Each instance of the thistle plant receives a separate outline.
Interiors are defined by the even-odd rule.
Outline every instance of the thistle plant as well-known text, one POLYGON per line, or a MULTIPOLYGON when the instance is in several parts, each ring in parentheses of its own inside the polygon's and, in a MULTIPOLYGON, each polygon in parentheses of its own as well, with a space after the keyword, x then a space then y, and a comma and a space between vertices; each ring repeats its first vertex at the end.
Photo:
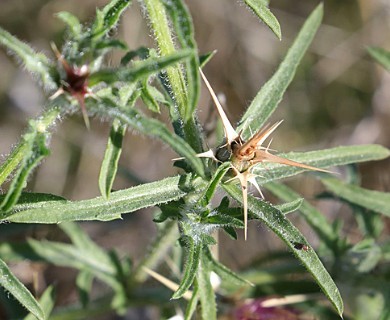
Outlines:
MULTIPOLYGON (((257 94, 235 129, 227 118, 208 81, 204 78, 216 104, 225 132, 225 138, 216 149, 208 151, 197 116, 198 101, 202 71, 213 54, 202 55, 198 52, 190 13, 182 0, 140 0, 156 42, 156 48, 128 48, 125 43, 111 36, 122 14, 132 3, 128 0, 112 0, 102 9, 97 9, 95 19, 86 27, 71 13, 62 12, 57 15, 68 26, 68 37, 62 46, 52 44, 54 60, 38 52, 0 28, 0 43, 38 80, 47 98, 39 117, 29 120, 26 132, 0 166, 0 184, 9 181, 7 191, 0 197, 0 220, 9 224, 56 224, 69 238, 71 243, 30 239, 16 245, 6 241, 0 244, 0 283, 26 310, 26 319, 84 319, 112 311, 123 315, 130 306, 149 304, 164 305, 171 297, 176 308, 182 309, 185 318, 190 319, 197 313, 201 319, 217 319, 217 295, 229 297, 240 295, 243 303, 254 287, 261 289, 262 283, 246 269, 237 274, 222 264, 212 255, 210 247, 218 243, 213 236, 216 231, 226 232, 233 240, 239 238, 235 230, 242 228, 246 239, 248 219, 263 223, 282 240, 293 254, 285 255, 277 263, 293 267, 279 274, 275 271, 275 283, 290 273, 302 273, 302 265, 312 277, 300 286, 291 286, 289 301, 302 302, 298 313, 308 310, 324 318, 343 314, 343 303, 336 281, 344 288, 352 283, 362 285, 360 276, 379 266, 388 256, 388 247, 378 242, 381 231, 379 214, 390 215, 389 194, 364 189, 328 172, 336 167, 367 161, 385 159, 390 151, 378 145, 343 146, 311 152, 277 154, 264 144, 280 123, 262 129, 280 102, 321 22, 324 8, 320 4, 309 16, 276 72, 257 94), (33 171, 50 152, 50 138, 55 128, 71 114, 81 112, 88 129, 90 116, 112 124, 99 176, 100 196, 93 199, 71 201, 49 193, 23 192, 24 188, 33 171), (178 158, 173 164, 181 170, 179 175, 117 191, 112 190, 127 128, 158 139, 177 152, 178 158), (79 221, 110 221, 153 205, 159 209, 154 221, 160 225, 159 232, 141 261, 134 265, 131 255, 121 259, 115 251, 108 252, 92 241, 79 225, 79 221), (338 236, 338 224, 331 225, 323 215, 294 191, 277 181, 305 171, 319 179, 329 192, 321 195, 347 203, 356 210, 362 233, 370 233, 370 238, 354 245, 338 236), (13 274, 5 262, 26 259, 77 269, 79 273, 76 284, 80 292, 80 304, 65 308, 55 308, 55 289, 50 285, 38 300, 13 274), (178 266, 179 273, 173 282, 156 271, 178 239, 183 253, 178 266), (299 210, 320 239, 319 256, 303 235, 288 219, 287 213, 299 210), (248 182, 272 193, 282 201, 281 205, 273 205, 263 198, 257 198, 247 193, 248 182), (97 297, 91 294, 93 278, 110 287, 110 293, 97 297), (108 66, 104 57, 113 50, 120 50, 123 54, 119 66, 108 66), (175 292, 148 287, 146 281, 150 274, 175 292), (162 107, 168 107, 172 128, 154 117, 162 107), (334 308, 323 307, 318 298, 318 286, 334 308), (210 278, 214 273, 223 280, 220 288, 213 288, 210 278), (217 190, 227 194, 217 206, 212 201, 217 190), (141 111, 139 100, 148 110, 150 117, 141 111), (348 278, 351 282, 345 281, 346 269, 353 271, 348 278), (362 211, 375 213, 368 217, 362 211), (356 254, 361 258, 357 263, 356 254)), ((244 1, 276 35, 281 39, 280 25, 265 1, 244 1)), ((368 276, 377 284, 387 275, 384 268, 368 276)), ((382 319, 389 314, 389 306, 375 304, 382 319)), ((390 297, 388 290, 378 285, 372 287, 385 299, 390 297)), ((266 274, 266 268, 257 265, 254 272, 266 274)), ((228 312, 222 302, 218 309, 221 313, 228 312)), ((246 314, 245 304, 235 315, 246 314)), ((266 304, 258 302, 263 313, 266 304)), ((174 306, 167 312, 172 316, 174 306)))

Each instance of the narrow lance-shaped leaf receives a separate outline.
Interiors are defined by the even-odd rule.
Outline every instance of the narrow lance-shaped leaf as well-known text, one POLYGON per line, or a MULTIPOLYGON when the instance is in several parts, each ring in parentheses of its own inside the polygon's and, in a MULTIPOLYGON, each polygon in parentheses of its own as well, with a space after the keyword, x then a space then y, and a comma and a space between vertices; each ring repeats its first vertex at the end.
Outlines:
POLYGON ((99 176, 99 188, 102 196, 108 199, 110 194, 117 171, 119 159, 122 151, 122 142, 124 135, 126 131, 126 126, 121 124, 118 120, 114 120, 110 132, 106 148, 104 157, 102 163, 99 176))
POLYGON ((286 215, 287 214, 296 211, 300 208, 302 204, 304 199, 302 198, 298 198, 289 202, 278 205, 275 206, 275 208, 279 210, 282 213, 286 215))
POLYGON ((195 152, 185 140, 169 131, 165 124, 155 119, 149 118, 141 114, 140 112, 133 108, 122 109, 114 106, 112 101, 106 100, 99 105, 99 109, 96 109, 96 105, 90 105, 90 111, 95 108, 96 112, 104 116, 107 116, 119 119, 123 125, 125 124, 148 136, 157 137, 168 145, 181 156, 185 158, 196 172, 201 176, 204 176, 204 167, 202 161, 197 157, 195 152))
MULTIPOLYGON (((323 168, 375 160, 380 160, 388 157, 390 154, 389 150, 379 145, 359 145, 355 146, 345 146, 322 150, 299 153, 292 152, 285 154, 280 154, 282 157, 319 168, 323 168)), ((252 172, 260 177, 256 178, 261 184, 295 175, 308 170, 302 168, 270 163, 264 163, 253 168, 252 172)))
POLYGON ((50 60, 44 55, 40 53, 36 53, 33 49, 0 27, 0 45, 2 45, 13 53, 23 64, 27 70, 38 76, 43 85, 45 89, 49 90, 53 90, 57 88, 56 82, 54 80, 51 76, 51 69, 53 66, 50 60))
POLYGON ((69 30, 71 33, 73 38, 78 39, 82 33, 82 26, 80 22, 77 17, 72 14, 68 12, 60 12, 55 15, 68 26, 69 30))
POLYGON ((191 119, 196 108, 199 96, 200 87, 199 72, 198 74, 199 64, 197 53, 197 48, 194 36, 194 29, 191 17, 186 6, 182 0, 175 0, 171 1, 163 0, 164 4, 171 18, 177 36, 182 48, 194 49, 194 53, 190 59, 186 61, 186 77, 188 104, 186 109, 185 120, 191 119))
POLYGON ((198 291, 198 287, 197 283, 195 283, 191 298, 188 303, 187 306, 185 313, 184 320, 191 320, 196 310, 198 304, 199 296, 198 291))
MULTIPOLYGON (((45 315, 45 319, 49 319, 49 316, 53 309, 55 304, 55 290, 53 286, 49 286, 43 293, 40 299, 39 298, 39 303, 42 308, 45 315)), ((29 313, 24 319, 25 320, 35 320, 37 319, 33 313, 29 313)))
POLYGON ((0 170, 0 185, 2 185, 10 175, 18 166, 23 159, 26 153, 27 149, 29 149, 29 145, 25 143, 23 141, 17 145, 2 164, 1 163, 0 170))
POLYGON ((90 87, 102 81, 108 83, 117 82, 115 81, 133 82, 143 77, 146 77, 150 75, 158 72, 174 64, 190 57, 194 52, 190 50, 181 50, 166 56, 147 60, 139 61, 134 65, 126 69, 122 68, 117 70, 101 70, 94 73, 90 75, 89 80, 90 87))
MULTIPOLYGON (((50 108, 36 119, 29 122, 29 128, 26 134, 22 138, 21 147, 24 154, 16 154, 19 156, 23 156, 23 158, 20 162, 20 165, 10 186, 6 196, 3 200, 0 206, 0 220, 6 217, 7 213, 18 200, 21 193, 32 170, 39 164, 42 159, 50 153, 46 145, 49 134, 48 128, 54 123, 60 113, 59 108, 50 108)), ((14 165, 15 161, 12 161, 6 165, 14 165)))
POLYGON ((184 176, 177 176, 164 179, 160 181, 145 184, 111 193, 109 201, 102 197, 74 202, 63 200, 48 200, 46 195, 42 196, 33 194, 29 196, 30 200, 20 204, 15 205, 6 220, 11 222, 26 223, 37 223, 54 224, 66 221, 75 221, 92 220, 107 221, 120 218, 120 214, 129 213, 147 207, 180 199, 189 192, 192 188, 188 178, 184 176))
POLYGON ((224 280, 229 283, 234 283, 241 286, 246 285, 252 285, 250 282, 241 277, 236 273, 231 270, 222 264, 215 260, 211 253, 209 249, 205 249, 205 257, 208 261, 212 270, 217 274, 224 280))
POLYGON ((390 52, 382 48, 374 47, 368 47, 367 49, 370 55, 385 68, 389 71, 390 71, 390 52))
POLYGON ((93 242, 86 232, 81 228, 79 224, 72 222, 60 223, 59 226, 65 233, 70 239, 73 244, 78 248, 89 253, 92 252, 95 256, 100 255, 100 260, 101 258, 103 262, 106 258, 106 262, 108 265, 109 261, 106 253, 100 246, 93 242))
POLYGON ((24 307, 38 318, 38 319, 43 320, 45 319, 45 315, 40 305, 35 299, 31 293, 13 274, 5 263, 0 259, 0 285, 18 300, 24 307))
POLYGON ((209 183, 200 198, 200 205, 203 206, 207 206, 210 202, 215 192, 221 181, 229 169, 230 167, 230 162, 226 162, 221 165, 218 168, 215 172, 209 183))
MULTIPOLYGON (((299 209, 304 218, 308 223, 316 232, 320 238, 327 247, 333 250, 339 237, 339 235, 335 233, 333 228, 331 226, 330 222, 326 219, 324 215, 306 201, 304 201, 299 209)), ((276 196, 281 199, 285 201, 291 201, 301 196, 285 185, 275 182, 265 184, 265 188, 272 192, 276 196)))
POLYGON ((194 280, 199 264, 202 247, 202 243, 196 243, 193 239, 188 236, 184 236, 182 242, 184 240, 186 249, 185 267, 184 271, 179 287, 175 292, 172 297, 172 299, 179 299, 185 294, 192 284, 194 280))
POLYGON ((92 288, 93 276, 93 275, 90 271, 85 270, 81 271, 80 271, 76 279, 76 284, 79 297, 81 303, 84 308, 88 305, 90 293, 92 288))
POLYGON ((44 261, 58 266, 75 268, 79 270, 87 270, 95 276, 113 288, 121 288, 122 285, 116 277, 116 271, 115 267, 111 262, 108 256, 103 260, 100 255, 95 255, 94 252, 81 250, 72 245, 56 242, 44 241, 40 241, 29 239, 27 244, 30 246, 30 250, 36 254, 38 258, 37 261, 44 261))
POLYGON ((270 1, 262 0, 244 0, 248 7, 252 9, 255 14, 272 30, 277 37, 281 40, 281 30, 279 22, 273 14, 268 7, 268 2, 270 1))
POLYGON ((262 87, 241 120, 237 130, 239 133, 242 129, 242 136, 246 141, 251 135, 251 130, 255 131, 262 127, 266 121, 271 115, 276 108, 288 86, 292 80, 298 65, 311 42, 320 24, 323 13, 323 5, 319 4, 306 21, 283 61, 276 72, 268 82, 262 87))
POLYGON ((328 190, 334 193, 336 196, 363 207, 385 215, 386 216, 390 217, 390 193, 368 190, 355 185, 348 184, 335 178, 327 178, 323 177, 321 180, 328 190))
MULTIPOLYGON (((325 294, 341 316, 343 312, 343 303, 338 289, 327 271, 310 245, 297 228, 294 227, 288 219, 279 211, 266 202, 260 201, 252 196, 248 195, 248 209, 255 217, 266 224, 291 250, 312 275, 325 294), (306 250, 301 250, 295 245, 299 244, 306 247, 306 250)), ((237 187, 229 185, 223 186, 230 196, 242 204, 242 196, 240 191, 237 187)))
POLYGON ((211 264, 209 260, 202 251, 199 267, 197 271, 196 278, 198 286, 199 293, 199 297, 201 304, 201 318, 211 320, 217 319, 217 310, 215 298, 215 294, 211 284, 210 278, 211 272, 211 264))
POLYGON ((115 27, 119 20, 121 15, 127 7, 131 4, 131 0, 112 0, 104 7, 102 11, 98 11, 96 19, 93 25, 92 34, 95 39, 100 37, 106 34, 114 27, 115 27))
POLYGON ((24 158, 22 162, 18 171, 14 177, 6 196, 1 204, 0 210, 1 210, 0 218, 5 219, 7 216, 7 214, 17 202, 22 191, 26 184, 30 174, 34 168, 38 165, 43 158, 49 154, 49 151, 46 146, 46 138, 44 134, 40 133, 36 134, 32 133, 25 142, 29 146, 29 150, 24 154, 24 158))

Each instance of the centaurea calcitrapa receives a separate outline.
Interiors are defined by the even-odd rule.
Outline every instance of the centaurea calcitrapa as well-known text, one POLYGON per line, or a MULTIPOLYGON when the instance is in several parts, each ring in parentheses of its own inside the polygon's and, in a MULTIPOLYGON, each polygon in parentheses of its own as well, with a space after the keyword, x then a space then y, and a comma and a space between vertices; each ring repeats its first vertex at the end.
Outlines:
POLYGON ((51 97, 52 100, 60 95, 67 93, 77 101, 81 109, 84 121, 87 128, 89 129, 90 125, 88 116, 85 104, 85 99, 87 96, 92 94, 92 92, 88 86, 88 78, 90 74, 89 69, 87 64, 83 64, 81 67, 69 64, 62 55, 54 44, 52 42, 52 48, 56 56, 58 61, 61 65, 65 73, 65 78, 61 80, 61 86, 51 97))
POLYGON ((260 163, 269 162, 277 163, 317 171, 330 173, 330 171, 303 164, 272 154, 269 149, 270 143, 264 148, 263 144, 283 121, 283 120, 276 123, 271 126, 267 125, 252 136, 248 141, 244 141, 240 134, 234 129, 226 115, 215 93, 207 79, 200 69, 200 73, 212 97, 222 122, 225 136, 225 142, 214 151, 210 150, 197 155, 200 157, 206 157, 211 158, 218 162, 223 162, 230 161, 230 166, 235 176, 228 181, 238 179, 242 190, 244 210, 244 238, 247 239, 247 233, 248 211, 247 203, 248 191, 248 182, 255 186, 262 198, 264 197, 256 180, 256 175, 251 172, 252 168, 260 163))

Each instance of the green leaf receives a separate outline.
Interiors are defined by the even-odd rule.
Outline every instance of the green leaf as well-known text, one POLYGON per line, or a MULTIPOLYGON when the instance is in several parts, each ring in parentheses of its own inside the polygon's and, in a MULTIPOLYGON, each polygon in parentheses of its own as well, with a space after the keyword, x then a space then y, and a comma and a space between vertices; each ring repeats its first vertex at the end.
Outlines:
MULTIPOLYGON (((308 223, 315 231, 323 242, 327 247, 334 250, 337 242, 339 238, 339 235, 335 233, 330 223, 323 214, 310 204, 304 200, 299 210, 304 218, 308 223)), ((292 201, 301 196, 295 192, 291 189, 285 185, 276 182, 266 183, 265 188, 270 191, 276 196, 281 199, 285 201, 292 201)))
MULTIPOLYGON (((390 153, 388 149, 378 145, 359 145, 355 146, 345 146, 322 150, 298 153, 293 152, 285 154, 278 154, 279 156, 316 167, 321 168, 326 168, 330 167, 375 160, 380 160, 388 157, 390 153)), ((261 184, 295 175, 307 171, 306 169, 272 163, 263 163, 265 164, 255 166, 252 171, 255 174, 260 176, 257 179, 261 184)))
POLYGON ((217 51, 218 50, 213 50, 215 51, 207 52, 207 53, 200 56, 199 59, 199 63, 201 68, 202 68, 213 58, 217 51))
POLYGON ((187 7, 182 0, 162 0, 169 14, 182 49, 186 48, 193 49, 194 53, 190 59, 186 61, 186 73, 185 71, 187 90, 188 104, 185 113, 184 119, 187 121, 191 119, 197 106, 200 88, 200 82, 198 68, 199 70, 199 63, 197 55, 197 46, 194 37, 194 29, 191 17, 187 7))
POLYGON ((281 30, 279 22, 269 9, 268 6, 268 2, 270 1, 260 0, 244 0, 248 7, 253 10, 253 11, 258 17, 261 20, 272 30, 277 37, 281 40, 281 30))
POLYGON ((128 49, 128 48, 125 42, 122 41, 117 39, 106 39, 99 41, 100 42, 96 45, 96 49, 99 50, 117 49, 124 50, 128 49))
POLYGON ((297 67, 311 42, 321 22, 323 13, 323 5, 319 4, 306 21, 283 61, 276 72, 272 77, 260 90, 242 118, 236 132, 242 131, 242 137, 246 140, 252 135, 251 130, 256 131, 261 128, 276 108, 288 86, 294 77, 297 67))
MULTIPOLYGON (((45 319, 49 319, 49 316, 53 309, 55 305, 55 290, 53 286, 49 286, 43 293, 40 299, 39 298, 39 303, 41 306, 45 315, 45 319)), ((34 316, 35 315, 31 313, 25 317, 24 320, 34 320, 38 319, 34 316)))
POLYGON ((300 208, 302 204, 304 199, 302 198, 298 198, 289 202, 278 205, 275 206, 275 208, 279 210, 282 213, 286 215, 287 214, 296 211, 300 208))
POLYGON ((200 206, 204 206, 203 207, 207 206, 210 202, 215 192, 221 181, 229 169, 230 169, 231 165, 229 162, 224 162, 226 163, 221 164, 215 172, 209 183, 200 198, 200 206))
POLYGON ((191 320, 198 304, 199 296, 198 291, 198 287, 195 283, 192 296, 187 305, 185 314, 184 319, 185 320, 191 320))
POLYGON ((60 12, 55 15, 68 26, 69 30, 71 33, 73 38, 78 39, 79 39, 82 33, 82 26, 80 22, 77 17, 72 14, 68 12, 60 12))
POLYGON ((103 9, 104 18, 104 22, 105 28, 109 30, 113 28, 118 22, 121 15, 126 8, 130 5, 132 1, 130 0, 112 0, 103 9))
MULTIPOLYGON (((175 126, 176 132, 186 140, 192 147, 195 151, 199 153, 203 151, 202 146, 202 140, 199 128, 193 118, 188 116, 191 112, 191 103, 187 88, 182 66, 178 65, 167 68, 166 73, 168 81, 164 81, 164 85, 171 97, 175 107, 171 109, 171 113, 175 126)), ((174 41, 174 36, 171 30, 165 7, 161 0, 143 0, 150 22, 150 25, 156 40, 159 47, 159 51, 162 56, 168 56, 176 52, 174 41)), ((192 50, 191 58, 198 54, 192 50)), ((192 74, 191 77, 197 77, 192 74)), ((193 98, 197 97, 193 94, 193 98)))
MULTIPOLYGON (((276 209, 266 202, 260 201, 252 196, 248 195, 248 209, 256 218, 263 222, 291 249, 294 254, 312 275, 325 294, 334 306, 341 317, 343 311, 343 303, 339 291, 331 277, 319 259, 315 252, 304 237, 279 210, 276 209), (307 250, 299 250, 296 246, 297 243, 307 247, 307 250)), ((228 185, 224 185, 225 190, 237 201, 242 203, 242 197, 241 190, 234 186, 228 185)))
POLYGON ((18 166, 23 159, 27 150, 29 147, 27 143, 21 142, 13 149, 11 153, 1 165, 0 168, 0 184, 1 186, 4 182, 10 175, 18 166))
POLYGON ((218 226, 229 227, 244 228, 244 224, 241 220, 226 214, 217 213, 217 214, 206 216, 208 217, 204 219, 204 223, 210 224, 214 224, 218 226))
POLYGON ((185 176, 178 176, 168 178, 155 182, 145 184, 112 193, 108 201, 102 197, 74 202, 68 201, 43 201, 32 203, 17 204, 13 209, 12 214, 6 221, 22 223, 58 223, 68 221, 95 220, 106 221, 120 218, 120 214, 129 213, 147 207, 179 199, 185 195, 191 190, 191 186, 188 180, 185 176))
POLYGON ((344 270, 352 272, 363 273, 367 273, 373 270, 377 266, 380 261, 382 257, 382 253, 380 247, 371 239, 364 239, 355 245, 346 252, 341 259, 342 259, 340 263, 343 265, 344 270))
POLYGON ((188 163, 192 166, 193 170, 201 176, 205 176, 203 163, 197 156, 195 152, 185 140, 169 131, 165 124, 156 119, 148 118, 135 109, 133 108, 127 108, 125 109, 116 107, 115 103, 109 100, 102 100, 98 107, 94 104, 89 106, 89 110, 95 110, 97 113, 110 118, 116 118, 120 120, 122 124, 125 124, 148 136, 157 137, 168 145, 181 156, 185 158, 188 163))
POLYGON ((328 190, 332 191, 336 196, 358 205, 369 209, 382 214, 390 218, 390 193, 369 190, 353 185, 343 182, 335 178, 327 178, 323 177, 321 180, 328 190))
POLYGON ((214 291, 212 287, 210 279, 211 271, 211 265, 208 259, 203 252, 201 255, 199 267, 197 271, 196 277, 198 285, 200 303, 201 303, 201 319, 216 320, 217 318, 217 310, 214 291))
POLYGON ((99 176, 99 188, 101 193, 104 198, 108 199, 110 195, 114 180, 117 172, 119 159, 122 151, 122 143, 124 135, 126 131, 126 126, 121 124, 118 120, 114 120, 112 125, 107 144, 104 157, 102 163, 99 176))
POLYGON ((150 110, 157 113, 160 113, 160 109, 159 104, 155 96, 155 93, 159 94, 158 90, 148 84, 147 80, 143 81, 141 97, 144 103, 148 108, 150 110))
POLYGON ((39 319, 46 320, 44 312, 39 304, 35 299, 31 293, 12 273, 5 263, 0 259, 0 285, 12 295, 29 311, 39 319))
POLYGON ((49 154, 49 151, 46 145, 50 134, 47 129, 55 122, 60 113, 59 109, 55 108, 49 109, 39 117, 37 119, 29 121, 29 128, 26 134, 23 135, 22 140, 19 145, 11 154, 2 166, 6 171, 2 178, 6 178, 16 167, 19 163, 19 168, 16 172, 12 182, 5 197, 1 203, 0 208, 0 219, 3 219, 8 216, 7 212, 9 212, 18 200, 22 191, 25 186, 30 174, 43 158, 49 154))
POLYGON ((31 251, 41 260, 58 266, 74 268, 80 270, 86 270, 90 272, 99 279, 115 289, 121 287, 122 285, 117 278, 117 271, 109 256, 106 254, 104 259, 101 254, 95 254, 95 252, 91 251, 82 250, 72 245, 55 242, 45 241, 39 241, 31 239, 27 241, 31 251))
MULTIPOLYGON (((161 0, 144 0, 144 2, 149 19, 150 19, 151 27, 153 31, 162 56, 168 56, 174 54, 176 50, 173 40, 173 36, 169 24, 165 8, 161 0)), ((187 89, 185 85, 184 75, 182 73, 180 67, 172 67, 167 70, 167 73, 174 99, 177 104, 183 119, 186 113, 187 103, 187 89)))
POLYGON ((100 255, 101 260, 107 259, 107 255, 105 251, 99 246, 93 242, 87 234, 80 226, 80 225, 73 222, 65 222, 67 223, 62 223, 58 225, 66 234, 70 239, 73 244, 79 249, 88 252, 93 252, 95 256, 100 255))
POLYGON ((122 14, 127 7, 131 4, 131 0, 112 0, 104 7, 102 11, 98 11, 96 19, 93 25, 92 34, 95 39, 99 38, 108 33, 112 29, 116 26, 122 14))
POLYGON ((185 266, 184 272, 178 289, 173 293, 172 299, 179 299, 185 294, 192 284, 195 278, 198 269, 202 247, 202 243, 196 243, 191 237, 187 236, 183 236, 182 240, 184 243, 186 251, 185 266))
POLYGON ((84 309, 88 304, 89 300, 89 293, 91 292, 93 279, 94 278, 92 273, 86 270, 81 270, 83 271, 80 271, 76 279, 76 283, 77 289, 79 296, 80 301, 84 309))
POLYGON ((20 59, 26 69, 31 72, 38 77, 45 89, 49 91, 54 90, 58 87, 55 81, 51 76, 51 69, 54 67, 51 61, 44 55, 40 53, 36 53, 32 48, 15 37, 0 27, 0 45, 2 45, 6 48, 19 59, 20 59))
POLYGON ((250 282, 246 280, 222 264, 215 260, 211 253, 209 249, 208 249, 206 250, 205 251, 205 258, 207 258, 210 264, 212 270, 221 277, 221 279, 227 282, 228 283, 234 283, 241 286, 245 285, 246 286, 250 285, 254 285, 250 282))
POLYGON ((100 70, 90 75, 89 80, 90 87, 102 82, 111 83, 119 81, 128 82, 134 82, 140 78, 149 76, 162 70, 174 64, 190 57, 194 52, 190 50, 181 50, 166 56, 157 58, 140 61, 128 68, 124 68, 108 70, 100 70))
POLYGON ((367 49, 370 55, 387 70, 390 71, 390 52, 382 48, 376 47, 368 47, 367 49))
POLYGON ((7 214, 17 202, 21 193, 23 188, 25 187, 30 174, 34 168, 38 165, 43 158, 49 154, 49 151, 46 146, 46 138, 44 134, 36 134, 32 133, 34 134, 28 135, 28 139, 24 142, 28 146, 24 154, 24 158, 20 165, 19 169, 15 175, 6 196, 1 204, 0 209, 0 218, 3 219, 7 217, 7 214))

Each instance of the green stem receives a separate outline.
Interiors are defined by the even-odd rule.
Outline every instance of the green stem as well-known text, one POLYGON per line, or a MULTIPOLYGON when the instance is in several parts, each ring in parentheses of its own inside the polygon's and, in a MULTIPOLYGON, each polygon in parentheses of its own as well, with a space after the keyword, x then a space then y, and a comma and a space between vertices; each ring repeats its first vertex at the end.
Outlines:
MULTIPOLYGON (((173 67, 168 67, 166 70, 175 102, 178 107, 182 132, 185 139, 197 153, 202 151, 201 135, 198 128, 192 116, 188 121, 185 121, 187 112, 186 111, 189 107, 188 92, 182 70, 180 65, 173 67)), ((160 0, 143 0, 147 11, 153 32, 159 48, 161 56, 166 56, 176 52, 176 50, 169 24, 165 8, 163 4, 160 0)))

